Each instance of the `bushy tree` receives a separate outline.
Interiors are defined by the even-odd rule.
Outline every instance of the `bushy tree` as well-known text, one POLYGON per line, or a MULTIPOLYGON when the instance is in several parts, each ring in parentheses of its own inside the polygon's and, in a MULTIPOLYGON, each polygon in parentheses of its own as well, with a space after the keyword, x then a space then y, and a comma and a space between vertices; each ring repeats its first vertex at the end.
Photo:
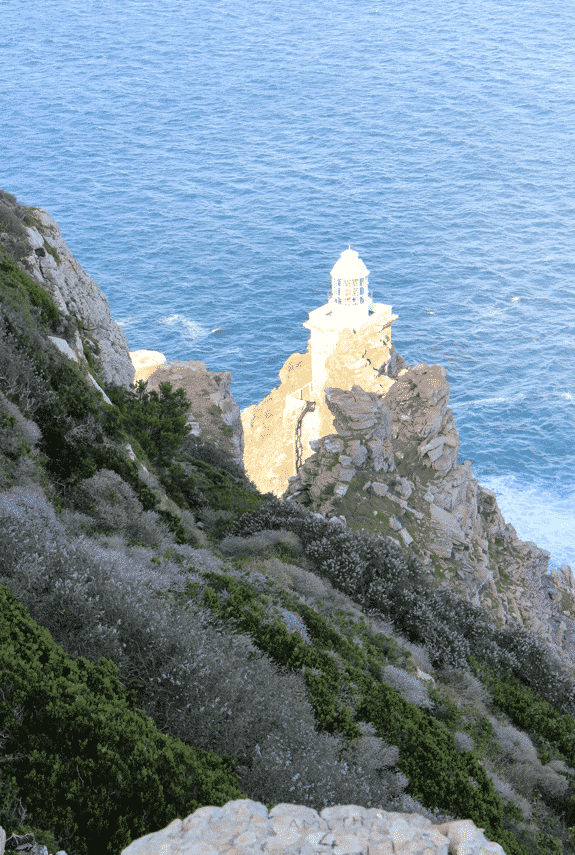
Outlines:
POLYGON ((120 408, 122 425, 136 440, 151 460, 155 461, 161 466, 167 466, 171 460, 174 450, 180 446, 191 429, 186 423, 186 414, 190 406, 183 389, 172 390, 170 382, 160 383, 159 394, 154 390, 147 392, 147 381, 139 380, 129 391, 120 387, 106 386, 106 391, 113 403, 120 408))

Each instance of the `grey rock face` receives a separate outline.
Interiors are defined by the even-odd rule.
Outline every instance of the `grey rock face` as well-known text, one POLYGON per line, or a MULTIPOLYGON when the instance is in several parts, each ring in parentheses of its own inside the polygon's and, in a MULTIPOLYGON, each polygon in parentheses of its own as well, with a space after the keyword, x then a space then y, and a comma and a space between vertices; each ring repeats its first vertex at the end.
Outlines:
POLYGON ((394 448, 401 452, 404 444, 410 445, 415 436, 423 441, 418 445, 418 453, 422 462, 443 475, 450 471, 456 463, 459 449, 459 439, 451 411, 448 407, 449 399, 449 384, 446 378, 446 370, 440 365, 429 366, 423 362, 403 372, 384 398, 385 405, 393 414, 393 423, 392 427, 394 448))
POLYGON ((353 458, 359 455, 358 461, 365 461, 368 455, 376 472, 394 468, 391 441, 391 414, 375 393, 368 393, 355 384, 350 391, 326 387, 325 394, 326 403, 334 416, 334 426, 339 436, 349 438, 350 448, 353 458), (367 446, 368 453, 363 443, 367 446))
POLYGON ((134 368, 130 360, 128 342, 122 329, 112 318, 108 301, 95 282, 83 269, 73 256, 63 239, 58 225, 47 212, 39 208, 29 208, 30 213, 37 225, 25 229, 30 252, 23 260, 24 268, 50 295, 63 314, 72 316, 81 322, 82 330, 75 334, 74 341, 68 344, 75 354, 78 362, 85 361, 84 344, 92 351, 95 364, 104 382, 117 384, 127 388, 133 382, 134 368))
POLYGON ((521 541, 512 525, 506 523, 498 507, 494 492, 480 486, 472 473, 470 460, 458 465, 459 437, 449 405, 449 385, 444 367, 422 363, 400 371, 395 382, 383 398, 354 386, 349 390, 326 388, 326 403, 333 414, 336 433, 313 442, 313 454, 304 463, 285 494, 328 517, 344 508, 348 521, 360 528, 370 519, 377 531, 418 555, 424 567, 436 577, 441 587, 448 587, 473 604, 487 609, 499 626, 515 621, 546 641, 568 671, 575 672, 575 578, 567 564, 548 573, 549 553, 530 542, 521 541))

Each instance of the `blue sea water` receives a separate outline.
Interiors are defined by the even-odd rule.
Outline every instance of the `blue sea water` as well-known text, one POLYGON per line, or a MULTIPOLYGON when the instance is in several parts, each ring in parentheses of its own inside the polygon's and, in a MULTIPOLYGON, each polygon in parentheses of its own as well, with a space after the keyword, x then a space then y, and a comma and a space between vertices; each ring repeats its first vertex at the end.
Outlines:
POLYGON ((328 0, 234 0, 97 0, 0 0, 0 186, 26 204, 42 206, 56 219, 71 250, 103 290, 133 349, 161 350, 168 359, 201 359, 210 370, 233 370, 232 392, 241 409, 260 400, 279 382, 276 374, 290 353, 307 349, 307 313, 325 302, 331 268, 350 240, 368 267, 375 301, 394 305, 393 343, 410 365, 421 361, 445 366, 451 386, 451 404, 461 440, 460 459, 470 458, 477 481, 495 491, 502 513, 520 535, 551 552, 550 566, 575 565, 575 167, 575 7, 566 0, 531 0, 511 5, 501 0, 328 0))

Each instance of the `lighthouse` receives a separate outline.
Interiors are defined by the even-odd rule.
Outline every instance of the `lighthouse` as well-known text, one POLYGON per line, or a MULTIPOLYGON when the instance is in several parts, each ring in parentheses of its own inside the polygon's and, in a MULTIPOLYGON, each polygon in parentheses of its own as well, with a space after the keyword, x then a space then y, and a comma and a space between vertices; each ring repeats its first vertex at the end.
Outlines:
MULTIPOLYGON (((390 340, 390 325, 398 317, 391 314, 392 305, 374 304, 372 298, 372 293, 367 291, 369 271, 357 252, 349 247, 342 253, 330 272, 331 286, 327 303, 309 313, 309 319, 302 324, 311 334, 308 347, 311 353, 312 371, 312 392, 314 396, 321 395, 327 383, 328 368, 327 361, 335 352, 342 334, 349 333, 354 337, 358 357, 365 355, 365 350, 361 353, 363 342, 368 343, 375 329, 379 332, 387 330, 387 344, 390 340)), ((357 366, 341 364, 339 374, 350 370, 357 366)), ((356 381, 352 380, 348 388, 356 381)))
POLYGON ((330 271, 331 287, 324 305, 310 312, 307 320, 303 324, 310 334, 306 353, 294 353, 287 359, 279 373, 280 384, 260 403, 246 408, 241 415, 244 434, 244 466, 247 474, 263 493, 270 491, 277 496, 283 495, 289 482, 312 452, 314 441, 333 433, 334 416, 326 402, 325 387, 351 390, 355 384, 365 391, 383 397, 395 382, 387 370, 391 357, 391 324, 399 316, 393 315, 391 305, 374 303, 368 288, 369 271, 357 252, 348 245, 330 271))

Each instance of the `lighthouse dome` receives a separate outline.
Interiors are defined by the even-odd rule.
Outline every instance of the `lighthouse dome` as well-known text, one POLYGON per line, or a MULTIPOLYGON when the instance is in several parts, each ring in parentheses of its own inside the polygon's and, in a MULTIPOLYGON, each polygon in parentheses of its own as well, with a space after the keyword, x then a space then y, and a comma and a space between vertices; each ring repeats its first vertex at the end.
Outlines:
POLYGON ((340 280, 348 280, 361 279, 367 277, 369 272, 362 260, 359 257, 357 252, 349 248, 343 252, 331 271, 331 277, 340 280))
POLYGON ((340 257, 331 271, 332 293, 329 301, 339 305, 356 306, 367 304, 369 299, 368 290, 368 270, 356 251, 350 248, 341 253, 340 257))

